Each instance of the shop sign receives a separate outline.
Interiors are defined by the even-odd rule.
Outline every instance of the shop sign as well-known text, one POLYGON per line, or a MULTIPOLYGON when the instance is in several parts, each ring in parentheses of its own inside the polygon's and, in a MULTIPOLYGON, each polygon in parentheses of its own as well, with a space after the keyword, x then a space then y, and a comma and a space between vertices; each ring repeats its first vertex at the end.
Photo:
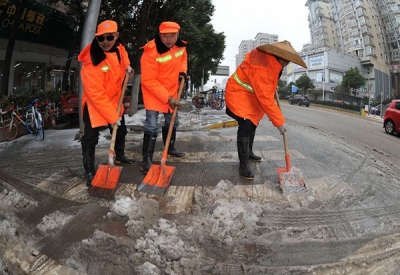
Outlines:
POLYGON ((35 1, 0 0, 0 38, 9 38, 11 29, 16 20, 16 14, 19 6, 23 5, 23 10, 19 21, 16 35, 16 39, 25 41, 35 43, 53 46, 58 48, 69 49, 74 33, 73 28, 73 21, 61 12, 48 6, 40 4, 35 1))

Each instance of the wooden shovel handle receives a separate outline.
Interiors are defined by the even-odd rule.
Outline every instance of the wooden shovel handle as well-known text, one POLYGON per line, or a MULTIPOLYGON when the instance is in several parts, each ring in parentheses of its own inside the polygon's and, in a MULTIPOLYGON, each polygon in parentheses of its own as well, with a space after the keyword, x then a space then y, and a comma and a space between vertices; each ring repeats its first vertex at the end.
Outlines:
MULTIPOLYGON (((117 111, 118 116, 120 115, 121 107, 122 109, 123 100, 128 83, 129 79, 129 73, 126 73, 122 88, 121 96, 120 97, 118 106, 117 111)), ((117 123, 116 122, 113 126, 112 135, 110 146, 110 151, 114 151, 115 144, 118 127, 117 123)))
MULTIPOLYGON (((286 168, 288 172, 290 169, 290 158, 288 150, 287 141, 286 132, 284 131, 282 135, 283 136, 284 150, 285 154, 286 168)), ((279 95, 278 92, 278 88, 276 88, 276 91, 275 96, 277 104, 280 110, 282 111, 280 105, 279 95)))
MULTIPOLYGON (((178 106, 175 106, 171 119, 169 126, 167 137, 165 143, 164 149, 161 162, 164 163, 165 163, 166 159, 167 159, 169 146, 171 138, 174 125, 178 111, 178 106)), ((181 79, 180 87, 178 93, 178 100, 180 100, 182 93, 184 87, 185 81, 183 77, 179 78, 181 79)))

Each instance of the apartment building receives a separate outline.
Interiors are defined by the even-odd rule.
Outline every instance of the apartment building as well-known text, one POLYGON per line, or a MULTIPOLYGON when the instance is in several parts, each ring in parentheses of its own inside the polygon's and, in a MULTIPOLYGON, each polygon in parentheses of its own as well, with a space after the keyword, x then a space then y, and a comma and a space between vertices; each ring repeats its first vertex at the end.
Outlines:
MULTIPOLYGON (((274 34, 262 33, 261 32, 256 34, 254 40, 242 40, 238 48, 238 52, 239 52, 236 56, 236 66, 237 68, 244 59, 246 54, 255 48, 263 44, 269 44, 273 43, 278 42, 278 35, 274 34)), ((283 73, 282 74, 281 80, 286 81, 286 68, 285 68, 283 73)))
MULTIPOLYGON (((398 72, 400 73, 399 45, 397 37, 400 19, 399 0, 307 0, 305 5, 309 8, 309 23, 311 43, 305 45, 301 54, 305 59, 309 58, 310 49, 315 52, 323 53, 325 70, 325 82, 330 84, 332 71, 345 72, 349 67, 349 61, 341 64, 336 59, 341 60, 341 55, 347 56, 349 60, 357 59, 359 64, 352 67, 358 67, 367 80, 367 85, 360 90, 359 96, 363 96, 363 90, 374 99, 400 97, 398 72), (339 67, 332 68, 332 64, 339 64, 339 67)), ((309 74, 313 75, 311 68, 309 74)), ((312 79, 317 82, 316 78, 312 79)))

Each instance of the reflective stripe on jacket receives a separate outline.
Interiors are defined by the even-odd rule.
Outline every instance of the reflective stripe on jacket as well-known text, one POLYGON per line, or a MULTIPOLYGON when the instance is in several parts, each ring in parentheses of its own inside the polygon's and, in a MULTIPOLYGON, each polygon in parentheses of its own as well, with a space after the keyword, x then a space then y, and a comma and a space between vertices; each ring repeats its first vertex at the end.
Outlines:
POLYGON ((124 110, 121 107, 121 113, 117 114, 118 105, 122 90, 122 86, 126 72, 126 68, 131 65, 128 56, 128 55, 123 45, 118 45, 118 47, 121 59, 119 62, 116 52, 105 52, 106 58, 96 66, 93 65, 90 53, 91 42, 78 56, 78 60, 82 62, 81 77, 83 85, 82 102, 82 110, 85 104, 87 105, 91 123, 93 128, 116 123, 118 119, 122 116, 124 110))
POLYGON ((141 60, 141 83, 144 105, 145 109, 166 113, 169 111, 173 112, 168 103, 168 98, 171 96, 176 99, 179 86, 179 73, 182 72, 187 73, 187 56, 186 47, 179 47, 175 45, 163 54, 158 53, 155 40, 153 39, 143 47, 144 51, 141 60))
POLYGON ((251 120, 253 124, 258 125, 265 113, 274 126, 278 127, 283 125, 285 121, 281 111, 275 101, 275 94, 279 76, 282 69, 282 65, 277 60, 274 56, 259 51, 255 49, 246 55, 245 59, 236 70, 234 74, 229 78, 226 87, 226 105, 234 114, 240 117, 251 120))

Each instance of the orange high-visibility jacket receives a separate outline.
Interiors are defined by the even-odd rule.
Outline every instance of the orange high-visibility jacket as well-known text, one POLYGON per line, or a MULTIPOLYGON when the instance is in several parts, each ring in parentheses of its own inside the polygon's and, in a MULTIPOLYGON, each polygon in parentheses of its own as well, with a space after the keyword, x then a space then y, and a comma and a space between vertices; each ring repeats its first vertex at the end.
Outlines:
POLYGON ((122 92, 122 86, 126 73, 126 69, 130 64, 129 58, 124 46, 120 44, 117 47, 119 51, 121 60, 119 62, 117 52, 105 52, 106 58, 100 62, 97 66, 93 65, 90 51, 91 43, 86 46, 78 56, 78 60, 82 62, 81 77, 83 85, 82 104, 82 111, 84 105, 87 104, 91 124, 93 128, 116 123, 123 113, 124 110, 122 106, 120 114, 117 113, 119 100, 122 92))
POLYGON ((277 105, 274 97, 280 74, 283 67, 273 55, 267 54, 255 49, 246 55, 245 59, 236 70, 234 74, 229 77, 226 87, 226 106, 236 115, 243 118, 251 120, 257 127, 262 117, 266 114, 274 126, 278 127, 283 125, 285 121, 281 111, 277 105))
POLYGON ((173 110, 168 103, 169 96, 177 99, 177 93, 179 86, 179 73, 182 72, 187 73, 187 59, 186 42, 178 39, 180 43, 176 43, 171 49, 165 49, 165 52, 161 53, 158 52, 157 48, 162 47, 162 45, 158 47, 157 44, 162 42, 154 39, 142 47, 144 50, 141 60, 141 83, 144 105, 145 109, 166 113, 173 110))

